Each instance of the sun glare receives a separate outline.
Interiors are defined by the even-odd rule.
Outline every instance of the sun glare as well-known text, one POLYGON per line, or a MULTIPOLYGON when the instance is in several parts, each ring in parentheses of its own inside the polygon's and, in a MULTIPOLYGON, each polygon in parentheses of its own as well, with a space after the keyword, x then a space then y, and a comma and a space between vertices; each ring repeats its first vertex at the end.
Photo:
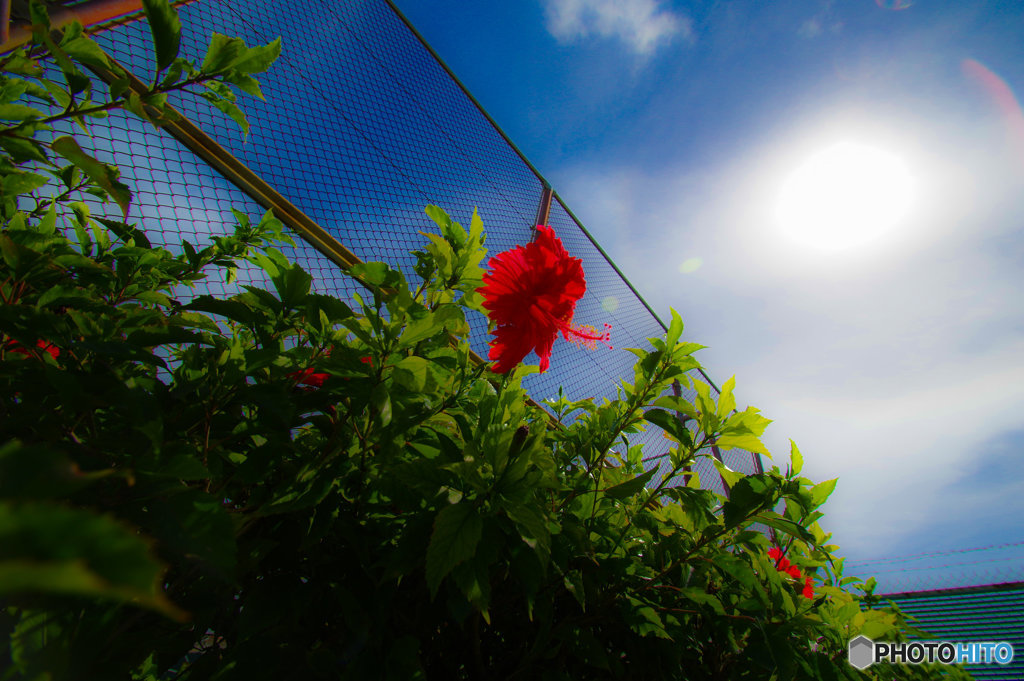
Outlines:
POLYGON ((804 246, 823 251, 841 251, 869 243, 897 225, 907 216, 913 200, 913 179, 903 161, 894 154, 872 147, 850 142, 841 142, 812 155, 785 180, 778 200, 776 216, 783 231, 791 238, 804 246))

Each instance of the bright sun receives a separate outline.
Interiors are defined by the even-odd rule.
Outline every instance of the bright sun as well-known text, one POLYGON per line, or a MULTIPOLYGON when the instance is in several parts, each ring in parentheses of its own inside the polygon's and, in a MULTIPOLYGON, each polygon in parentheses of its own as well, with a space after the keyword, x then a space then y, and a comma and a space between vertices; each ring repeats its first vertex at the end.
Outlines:
POLYGON ((806 246, 823 251, 839 251, 863 245, 875 239, 899 223, 908 214, 913 198, 914 182, 905 164, 895 155, 872 147, 850 142, 841 142, 812 155, 787 178, 782 187, 777 206, 776 216, 783 231, 794 240, 806 246))

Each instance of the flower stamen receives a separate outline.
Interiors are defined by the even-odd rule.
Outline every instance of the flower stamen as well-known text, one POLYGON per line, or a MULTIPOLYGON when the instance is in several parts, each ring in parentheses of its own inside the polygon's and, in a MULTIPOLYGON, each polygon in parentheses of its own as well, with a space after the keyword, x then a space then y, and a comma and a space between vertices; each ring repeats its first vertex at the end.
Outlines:
POLYGON ((598 340, 609 349, 614 349, 610 342, 610 334, 612 326, 606 323, 604 332, 600 333, 592 326, 588 325, 582 325, 576 326, 570 322, 562 328, 563 336, 566 340, 579 346, 591 350, 596 350, 598 340))

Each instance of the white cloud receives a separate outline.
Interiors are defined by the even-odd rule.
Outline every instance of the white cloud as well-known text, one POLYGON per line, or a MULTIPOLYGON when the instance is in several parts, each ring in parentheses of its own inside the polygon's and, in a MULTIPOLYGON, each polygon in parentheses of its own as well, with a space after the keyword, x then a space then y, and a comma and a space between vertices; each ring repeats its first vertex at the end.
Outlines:
POLYGON ((834 0, 825 0, 816 14, 810 18, 802 22, 796 33, 803 38, 812 39, 819 37, 827 30, 834 34, 842 32, 843 22, 833 20, 835 13, 833 10, 834 0))
POLYGON ((652 54, 656 49, 678 35, 686 39, 692 38, 692 27, 690 19, 661 7, 659 0, 546 0, 545 12, 548 30, 559 42, 570 42, 592 35, 608 38, 618 38, 637 54, 644 56, 652 54))
POLYGON ((822 28, 821 21, 817 18, 813 18, 803 22, 798 30, 799 35, 806 38, 814 38, 818 36, 822 33, 822 28))

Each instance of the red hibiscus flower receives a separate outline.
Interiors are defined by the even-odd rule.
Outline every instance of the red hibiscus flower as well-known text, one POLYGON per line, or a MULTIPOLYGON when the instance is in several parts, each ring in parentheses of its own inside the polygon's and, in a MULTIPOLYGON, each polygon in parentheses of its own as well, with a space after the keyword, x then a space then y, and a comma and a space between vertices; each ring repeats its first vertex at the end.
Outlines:
POLYGON ((572 325, 576 302, 585 294, 586 286, 581 260, 570 256, 550 227, 538 225, 536 239, 526 246, 519 246, 494 256, 490 262, 490 271, 483 276, 484 285, 477 290, 484 296, 483 307, 488 310, 490 319, 496 323, 488 359, 497 361, 493 370, 497 373, 508 373, 532 351, 537 353, 541 373, 549 367, 552 345, 559 332, 568 340, 593 348, 598 340, 607 343, 610 337, 609 324, 602 335, 591 327, 572 325))
MULTIPOLYGON (((773 547, 768 552, 768 557, 775 561, 775 566, 777 570, 786 574, 792 578, 798 580, 802 578, 802 573, 800 569, 783 556, 783 551, 778 547, 773 547)), ((808 576, 805 579, 802 595, 810 600, 814 596, 812 584, 813 582, 812 577, 808 576)))
POLYGON ((327 373, 315 372, 313 368, 309 367, 300 371, 290 373, 286 376, 296 381, 300 385, 308 385, 318 388, 322 386, 329 376, 327 373))
MULTIPOLYGON (((60 353, 59 348, 51 343, 42 339, 37 341, 36 346, 49 355, 55 360, 58 358, 60 353)), ((27 357, 31 357, 31 352, 15 340, 11 339, 6 344, 5 348, 8 352, 21 354, 27 357)))
MULTIPOLYGON (((320 388, 329 377, 328 373, 314 371, 311 366, 299 371, 288 373, 286 376, 296 381, 297 385, 307 385, 316 388, 320 388)), ((360 358, 360 362, 369 365, 372 369, 373 365, 372 357, 367 356, 360 358)), ((325 351, 325 356, 330 356, 330 351, 325 351)))
POLYGON ((796 578, 800 578, 799 569, 792 565, 788 559, 784 557, 782 550, 778 547, 774 547, 768 551, 768 557, 775 561, 775 568, 781 572, 785 572, 796 578), (794 576, 792 570, 796 570, 796 574, 794 576))

